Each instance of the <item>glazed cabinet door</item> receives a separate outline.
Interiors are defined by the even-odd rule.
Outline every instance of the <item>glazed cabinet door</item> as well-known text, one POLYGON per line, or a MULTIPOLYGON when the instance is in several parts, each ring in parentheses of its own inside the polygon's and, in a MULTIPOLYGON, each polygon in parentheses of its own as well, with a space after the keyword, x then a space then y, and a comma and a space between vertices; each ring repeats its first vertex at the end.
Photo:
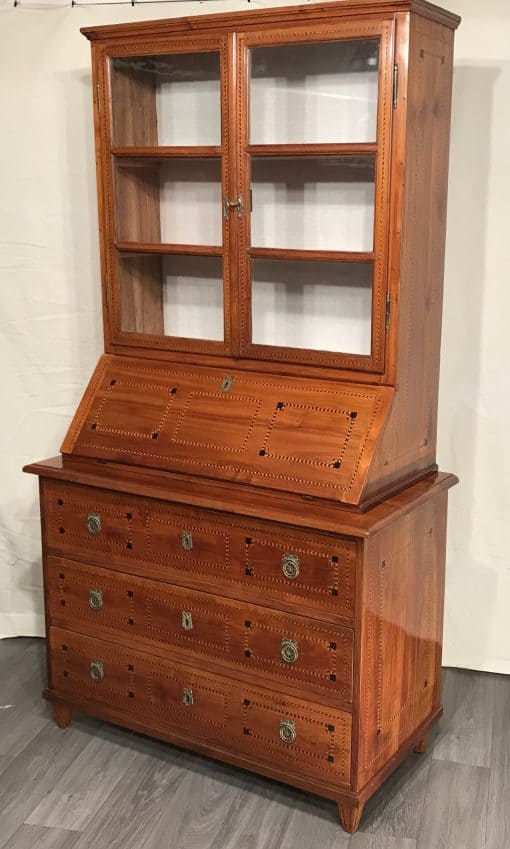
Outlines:
POLYGON ((229 193, 228 144, 226 37, 157 42, 144 45, 126 43, 106 50, 102 60, 104 108, 108 119, 101 121, 106 214, 105 255, 109 300, 109 325, 113 341, 134 346, 223 354, 231 352, 230 303, 229 220, 223 216, 223 197, 229 193))
POLYGON ((246 198, 247 214, 241 222, 241 353, 249 357, 378 371, 384 368, 389 130, 392 105, 393 32, 391 21, 331 24, 315 28, 248 33, 239 37, 239 114, 245 116, 240 130, 238 152, 242 199, 246 198))
POLYGON ((325 23, 218 35, 196 33, 162 41, 135 40, 100 47, 96 59, 102 95, 98 123, 101 158, 100 180, 105 222, 103 241, 107 295, 107 345, 219 355, 376 372, 384 371, 389 154, 393 71, 393 20, 325 23))

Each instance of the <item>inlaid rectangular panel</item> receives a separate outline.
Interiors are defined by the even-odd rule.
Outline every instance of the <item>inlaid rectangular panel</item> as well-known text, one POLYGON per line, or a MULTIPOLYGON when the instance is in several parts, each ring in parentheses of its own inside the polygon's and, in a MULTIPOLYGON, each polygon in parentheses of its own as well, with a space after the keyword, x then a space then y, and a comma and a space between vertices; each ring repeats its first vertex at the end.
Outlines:
POLYGON ((337 709, 316 707, 310 703, 240 683, 226 677, 205 673, 185 665, 52 627, 49 642, 52 691, 61 696, 85 700, 90 703, 92 712, 94 703, 122 712, 128 727, 130 716, 143 719, 149 725, 153 721, 204 740, 253 757, 255 761, 299 772, 306 768, 307 774, 343 785, 349 784, 351 715, 337 709))
POLYGON ((42 498, 46 543, 51 552, 117 570, 201 589, 281 609, 282 605, 307 609, 314 617, 326 614, 328 619, 353 620, 355 591, 356 543, 352 540, 264 521, 244 520, 229 514, 183 506, 155 499, 47 480, 43 483, 42 498))
POLYGON ((332 499, 354 504, 359 502, 378 438, 386 420, 394 390, 388 387, 310 381, 242 372, 225 373, 217 369, 157 364, 105 355, 98 365, 62 447, 63 453, 128 462, 138 466, 185 472, 332 499))
POLYGON ((128 645, 132 639, 145 642, 148 648, 171 649, 183 654, 199 669, 202 658, 253 674, 259 674, 296 686, 306 686, 308 690, 331 695, 348 702, 352 696, 353 632, 348 628, 328 626, 302 617, 286 615, 261 607, 115 572, 57 557, 49 556, 47 571, 49 620, 54 624, 80 631, 85 627, 128 645))

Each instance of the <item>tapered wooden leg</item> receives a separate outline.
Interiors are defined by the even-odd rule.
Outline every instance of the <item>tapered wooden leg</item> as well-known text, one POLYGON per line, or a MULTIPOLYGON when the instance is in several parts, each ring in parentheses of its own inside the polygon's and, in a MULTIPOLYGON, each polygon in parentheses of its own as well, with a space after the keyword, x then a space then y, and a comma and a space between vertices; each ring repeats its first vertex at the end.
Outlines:
POLYGON ((416 753, 423 754, 427 748, 430 738, 430 733, 431 732, 427 731, 415 746, 413 751, 416 753))
POLYGON ((365 805, 356 805, 342 802, 338 802, 338 807, 341 824, 343 829, 350 834, 354 833, 358 828, 363 811, 365 805))
POLYGON ((67 728, 71 722, 73 712, 71 706, 64 702, 56 702, 52 702, 52 710, 55 721, 60 728, 67 728))

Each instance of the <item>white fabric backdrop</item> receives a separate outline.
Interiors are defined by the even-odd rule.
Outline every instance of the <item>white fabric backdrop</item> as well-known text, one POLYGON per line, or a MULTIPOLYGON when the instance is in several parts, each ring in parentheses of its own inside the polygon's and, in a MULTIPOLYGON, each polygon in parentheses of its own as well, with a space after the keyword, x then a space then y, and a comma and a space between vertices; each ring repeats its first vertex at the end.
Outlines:
MULTIPOLYGON (((43 634, 37 481, 19 472, 24 463, 56 454, 68 423, 102 348, 89 45, 79 32, 80 26, 126 20, 246 8, 243 2, 174 3, 166 5, 28 9, 28 4, 15 9, 4 0, 0 13, 0 260, 2 304, 0 315, 1 408, 0 475, 0 635, 43 634)), ((465 17, 457 36, 438 456, 441 468, 459 473, 462 485, 451 492, 448 555, 444 662, 448 664, 510 673, 510 507, 508 434, 510 417, 508 332, 505 321, 510 307, 509 169, 510 131, 510 10, 507 0, 451 0, 450 7, 465 17)), ((276 4, 255 0, 250 7, 276 4)))

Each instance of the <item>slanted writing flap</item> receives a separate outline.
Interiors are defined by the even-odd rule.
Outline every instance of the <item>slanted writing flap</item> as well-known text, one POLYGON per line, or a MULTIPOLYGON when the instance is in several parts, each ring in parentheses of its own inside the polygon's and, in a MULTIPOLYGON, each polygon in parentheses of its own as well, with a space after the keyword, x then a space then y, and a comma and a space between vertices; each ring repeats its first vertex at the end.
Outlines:
POLYGON ((63 453, 122 462, 155 469, 194 474, 358 504, 379 436, 387 418, 394 390, 386 387, 316 381, 242 371, 225 372, 216 368, 180 366, 106 355, 100 360, 62 446, 63 453))

